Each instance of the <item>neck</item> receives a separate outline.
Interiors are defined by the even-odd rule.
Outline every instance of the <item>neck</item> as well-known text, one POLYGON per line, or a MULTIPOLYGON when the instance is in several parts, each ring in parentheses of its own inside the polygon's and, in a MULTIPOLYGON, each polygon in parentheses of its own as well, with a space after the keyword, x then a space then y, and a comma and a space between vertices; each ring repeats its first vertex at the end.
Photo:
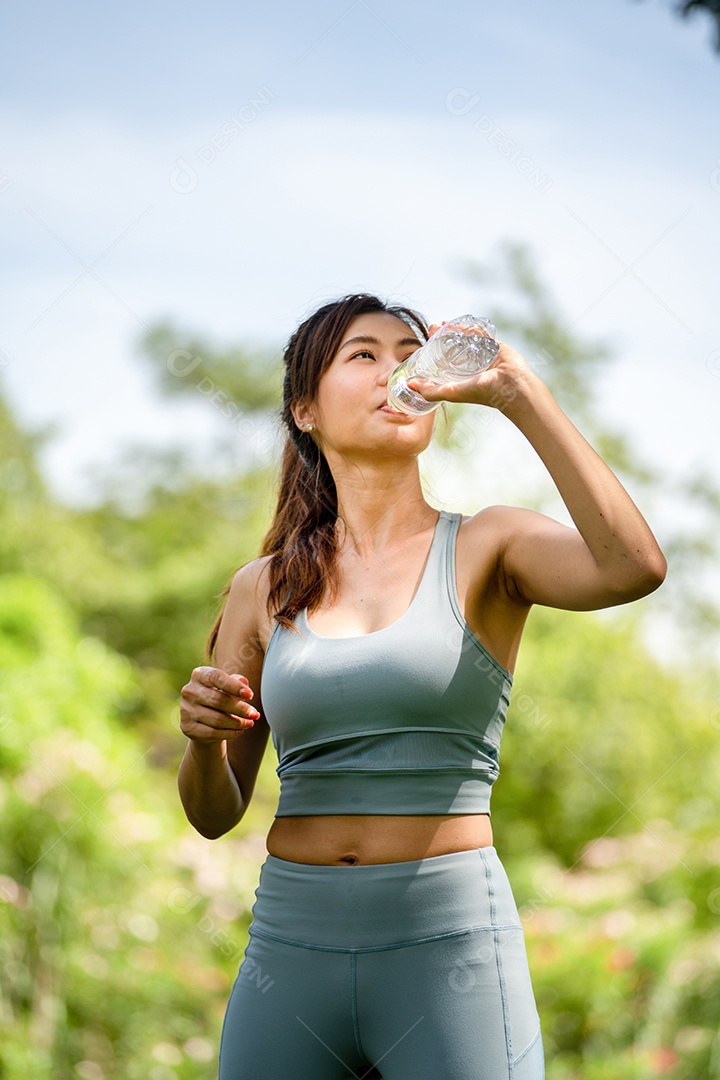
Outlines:
POLYGON ((338 500, 338 519, 337 526, 338 548, 363 556, 373 552, 381 552, 400 545, 403 541, 436 524, 438 512, 426 502, 420 482, 416 458, 405 467, 395 459, 391 470, 364 465, 361 472, 356 470, 335 477, 338 500))

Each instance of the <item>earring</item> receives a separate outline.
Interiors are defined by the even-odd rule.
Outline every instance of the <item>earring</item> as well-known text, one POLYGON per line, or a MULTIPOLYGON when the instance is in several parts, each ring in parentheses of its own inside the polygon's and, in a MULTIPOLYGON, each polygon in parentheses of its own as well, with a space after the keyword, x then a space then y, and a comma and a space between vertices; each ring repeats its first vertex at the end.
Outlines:
POLYGON ((310 424, 306 425, 306 431, 310 431, 314 430, 314 425, 310 424))

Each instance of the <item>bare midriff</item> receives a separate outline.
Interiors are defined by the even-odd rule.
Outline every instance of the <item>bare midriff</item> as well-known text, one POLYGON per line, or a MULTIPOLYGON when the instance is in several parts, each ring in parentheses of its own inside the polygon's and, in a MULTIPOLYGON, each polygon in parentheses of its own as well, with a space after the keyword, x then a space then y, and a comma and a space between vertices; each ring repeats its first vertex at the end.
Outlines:
POLYGON ((493 845, 493 838, 489 815, 484 813, 465 815, 324 815, 275 818, 267 836, 266 845, 269 854, 287 861, 325 865, 354 865, 409 861, 493 845))

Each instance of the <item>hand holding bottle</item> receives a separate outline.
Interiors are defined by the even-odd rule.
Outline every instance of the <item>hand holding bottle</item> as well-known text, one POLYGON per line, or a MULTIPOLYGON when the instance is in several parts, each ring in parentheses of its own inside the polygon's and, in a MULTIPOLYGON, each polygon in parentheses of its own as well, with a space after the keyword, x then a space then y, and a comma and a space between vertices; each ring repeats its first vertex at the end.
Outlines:
POLYGON ((439 407, 414 391, 407 381, 415 376, 436 384, 467 379, 492 364, 497 355, 499 346, 495 338, 495 327, 487 318, 470 315, 463 315, 444 323, 438 328, 432 327, 428 341, 418 349, 391 373, 388 384, 388 405, 395 411, 420 415, 439 407))
MULTIPOLYGON (((505 411, 529 386, 537 377, 519 352, 501 341, 496 341, 498 348, 495 358, 481 370, 471 376, 440 381, 426 378, 419 374, 407 377, 407 385, 410 391, 425 399, 428 403, 428 411, 438 407, 444 401, 485 405, 505 411)), ((429 329, 431 336, 437 327, 434 323, 429 329)))

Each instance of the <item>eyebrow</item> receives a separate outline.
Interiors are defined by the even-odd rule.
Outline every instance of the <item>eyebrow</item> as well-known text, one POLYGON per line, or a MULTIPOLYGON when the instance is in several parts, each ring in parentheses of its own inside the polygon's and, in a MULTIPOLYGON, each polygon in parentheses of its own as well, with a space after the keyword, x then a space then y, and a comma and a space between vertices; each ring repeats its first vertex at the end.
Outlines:
MULTIPOLYGON (((364 343, 378 345, 383 344, 379 339, 373 336, 365 335, 361 335, 349 339, 342 344, 340 348, 344 348, 350 345, 358 343, 364 343)), ((408 345, 420 345, 419 340, 415 337, 405 337, 396 342, 396 347, 408 345)))

